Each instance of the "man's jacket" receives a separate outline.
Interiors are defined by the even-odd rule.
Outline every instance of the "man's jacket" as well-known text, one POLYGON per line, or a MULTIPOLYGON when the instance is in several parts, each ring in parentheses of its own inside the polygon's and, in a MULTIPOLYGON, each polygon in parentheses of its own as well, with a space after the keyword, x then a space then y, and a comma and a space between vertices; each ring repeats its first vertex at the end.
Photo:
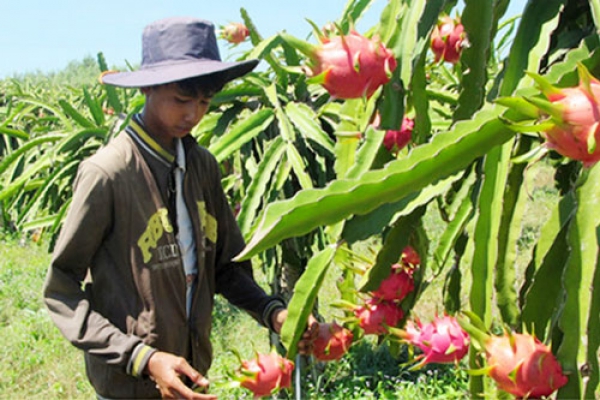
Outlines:
POLYGON ((198 273, 189 318, 186 314, 186 280, 165 192, 173 157, 149 137, 138 122, 133 121, 128 128, 95 154, 81 164, 76 178, 72 203, 57 242, 44 288, 45 302, 52 319, 69 341, 85 352, 87 374, 97 393, 106 398, 145 398, 160 397, 154 383, 143 372, 149 357, 157 349, 187 358, 195 368, 205 375, 211 363, 212 355, 210 336, 214 293, 221 293, 233 304, 246 310, 265 326, 277 300, 267 295, 254 281, 250 263, 233 263, 232 259, 245 245, 221 185, 219 167, 214 157, 190 136, 183 138, 186 155, 186 172, 184 178, 184 198, 192 221, 196 244, 198 273))

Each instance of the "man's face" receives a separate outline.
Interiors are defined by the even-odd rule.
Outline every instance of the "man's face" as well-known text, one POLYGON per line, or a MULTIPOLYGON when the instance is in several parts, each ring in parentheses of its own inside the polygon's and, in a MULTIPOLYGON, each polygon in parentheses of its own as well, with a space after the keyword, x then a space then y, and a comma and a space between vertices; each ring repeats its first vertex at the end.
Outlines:
POLYGON ((165 147, 171 147, 174 138, 181 138, 187 135, 200 121, 207 111, 210 103, 211 98, 205 97, 202 93, 195 96, 191 96, 180 91, 176 84, 169 84, 147 88, 142 88, 142 93, 146 94, 146 100, 142 116, 145 126, 151 135, 165 147))

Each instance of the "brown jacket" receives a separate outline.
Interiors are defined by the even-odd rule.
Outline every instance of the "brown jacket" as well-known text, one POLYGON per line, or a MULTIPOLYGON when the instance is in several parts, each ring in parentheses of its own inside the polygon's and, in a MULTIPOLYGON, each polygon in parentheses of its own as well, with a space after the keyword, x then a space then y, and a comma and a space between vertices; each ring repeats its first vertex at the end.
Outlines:
POLYGON ((51 317, 63 334, 76 346, 84 351, 88 376, 97 393, 106 398, 151 398, 160 396, 154 383, 142 373, 149 357, 157 349, 188 358, 193 366, 204 374, 210 367, 212 356, 210 341, 211 321, 214 293, 221 293, 233 304, 244 309, 264 325, 279 300, 269 296, 254 282, 250 263, 234 263, 230 260, 243 248, 244 242, 221 186, 218 164, 208 151, 198 146, 191 136, 185 138, 187 170, 184 180, 184 196, 193 224, 197 249, 198 275, 189 320, 186 315, 186 283, 177 243, 165 198, 146 159, 151 156, 168 154, 146 135, 142 127, 133 123, 96 154, 81 164, 76 180, 72 203, 56 246, 44 289, 44 298, 51 317))

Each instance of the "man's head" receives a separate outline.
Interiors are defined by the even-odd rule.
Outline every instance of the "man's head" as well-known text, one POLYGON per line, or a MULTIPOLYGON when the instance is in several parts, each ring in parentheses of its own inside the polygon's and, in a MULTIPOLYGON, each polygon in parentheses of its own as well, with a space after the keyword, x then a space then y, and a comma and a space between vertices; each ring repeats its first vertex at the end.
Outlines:
POLYGON ((198 124, 207 111, 211 99, 226 83, 251 71, 256 67, 258 60, 250 60, 239 62, 221 62, 214 27, 210 22, 193 18, 168 18, 149 24, 145 29, 142 36, 142 62, 139 70, 127 72, 106 72, 100 77, 101 83, 128 88, 140 88, 146 99, 142 116, 146 128, 164 146, 172 146, 172 139, 185 136, 198 124))
POLYGON ((253 70, 258 65, 258 60, 249 60, 238 62, 222 62, 220 56, 216 38, 214 26, 211 22, 193 18, 183 17, 163 19, 149 24, 144 30, 142 37, 142 62, 139 70, 127 72, 110 72, 103 74, 100 78, 102 83, 121 87, 138 88, 149 87, 196 78, 203 78, 207 81, 216 81, 219 88, 231 80, 242 76, 253 70))
POLYGON ((185 137, 200 121, 208 110, 212 95, 220 88, 207 86, 196 78, 186 80, 147 87, 140 89, 146 98, 142 116, 144 124, 149 133, 165 147, 172 147, 172 139, 185 137))

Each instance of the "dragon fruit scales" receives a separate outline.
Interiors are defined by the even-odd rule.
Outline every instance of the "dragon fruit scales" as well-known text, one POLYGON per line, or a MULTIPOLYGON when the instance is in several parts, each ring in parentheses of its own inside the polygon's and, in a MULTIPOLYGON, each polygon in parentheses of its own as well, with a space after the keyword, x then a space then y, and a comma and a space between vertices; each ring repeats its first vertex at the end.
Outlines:
POLYGON ((525 98, 531 103, 537 107, 546 119, 543 124, 545 128, 542 133, 546 141, 546 146, 566 157, 583 162, 584 167, 590 167, 600 160, 600 147, 596 145, 600 140, 600 81, 591 76, 589 72, 582 64, 578 66, 579 77, 579 85, 575 87, 561 88, 554 87, 544 78, 536 74, 530 74, 535 80, 548 101, 538 98, 525 98))

